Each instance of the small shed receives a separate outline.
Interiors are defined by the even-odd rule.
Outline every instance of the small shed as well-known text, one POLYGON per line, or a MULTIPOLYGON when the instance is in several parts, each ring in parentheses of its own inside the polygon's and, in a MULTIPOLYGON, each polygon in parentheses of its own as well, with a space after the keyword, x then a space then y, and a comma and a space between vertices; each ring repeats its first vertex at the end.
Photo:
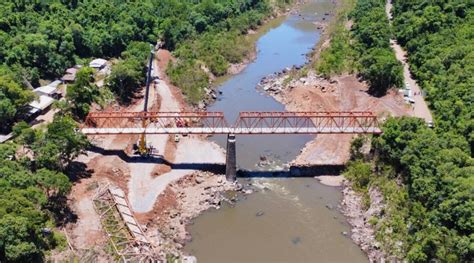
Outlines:
POLYGON ((46 85, 48 86, 44 86, 34 89, 34 93, 35 93, 39 96, 43 95, 58 99, 60 97, 60 93, 58 91, 57 87, 46 85))
POLYGON ((41 111, 41 112, 47 109, 52 105, 55 100, 52 98, 48 96, 44 95, 40 95, 38 99, 31 102, 29 105, 32 109, 31 108, 30 112, 32 111, 34 112, 41 111), (35 110, 36 109, 38 110, 35 110))
POLYGON ((78 72, 78 66, 77 66, 70 68, 66 69, 66 74, 60 79, 64 82, 67 83, 71 83, 75 81, 77 70, 78 72))
POLYGON ((52 82, 47 85, 48 86, 49 86, 53 87, 58 88, 58 86, 63 82, 60 80, 56 80, 52 82))
POLYGON ((89 63, 89 67, 97 69, 101 69, 105 67, 107 62, 107 60, 99 58, 93 60, 89 63))
POLYGON ((67 83, 71 83, 75 81, 75 78, 76 76, 72 74, 66 74, 61 78, 63 82, 67 83))
POLYGON ((78 69, 74 67, 66 69, 66 74, 70 74, 75 75, 77 73, 78 69))

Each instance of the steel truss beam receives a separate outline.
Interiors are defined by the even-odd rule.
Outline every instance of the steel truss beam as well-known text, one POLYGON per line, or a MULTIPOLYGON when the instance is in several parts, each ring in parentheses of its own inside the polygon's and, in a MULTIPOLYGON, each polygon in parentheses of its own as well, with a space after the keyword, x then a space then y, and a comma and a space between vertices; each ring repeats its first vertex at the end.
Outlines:
POLYGON ((222 112, 93 112, 88 115, 81 130, 85 134, 187 134, 345 134, 381 134, 376 116, 371 112, 241 112, 232 127, 228 124, 222 112))

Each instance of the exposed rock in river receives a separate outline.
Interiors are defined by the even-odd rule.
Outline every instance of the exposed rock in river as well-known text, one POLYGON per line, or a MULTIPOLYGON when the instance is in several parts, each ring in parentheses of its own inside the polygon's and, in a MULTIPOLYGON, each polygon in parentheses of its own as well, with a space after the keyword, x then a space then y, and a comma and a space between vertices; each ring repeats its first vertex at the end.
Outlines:
MULTIPOLYGON (((369 194, 371 202, 369 209, 364 209, 363 204, 362 196, 354 191, 351 186, 350 182, 344 180, 343 187, 343 199, 341 203, 342 212, 347 218, 352 227, 352 230, 350 236, 353 241, 368 255, 370 262, 385 262, 387 259, 387 255, 381 250, 380 243, 375 238, 375 231, 373 226, 369 223, 369 219, 380 216, 384 206, 382 193, 377 188, 373 187, 369 189, 369 194)), ((341 234, 345 235, 348 233, 343 233, 341 234)))

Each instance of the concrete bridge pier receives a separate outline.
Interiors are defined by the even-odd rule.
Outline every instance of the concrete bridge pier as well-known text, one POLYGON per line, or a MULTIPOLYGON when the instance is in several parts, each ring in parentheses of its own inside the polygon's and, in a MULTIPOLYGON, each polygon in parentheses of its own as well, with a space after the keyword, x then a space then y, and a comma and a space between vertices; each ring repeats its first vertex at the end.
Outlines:
POLYGON ((226 179, 231 182, 236 181, 236 167, 236 139, 235 134, 228 134, 227 141, 226 165, 226 179))

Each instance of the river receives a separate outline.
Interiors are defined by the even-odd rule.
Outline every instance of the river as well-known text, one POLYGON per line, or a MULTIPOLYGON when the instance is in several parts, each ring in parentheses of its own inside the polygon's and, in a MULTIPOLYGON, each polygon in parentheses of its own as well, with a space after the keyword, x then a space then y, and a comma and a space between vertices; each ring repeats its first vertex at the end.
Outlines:
MULTIPOLYGON (((315 178, 258 178, 244 179, 240 178, 240 182, 253 188, 256 192, 243 198, 233 206, 225 204, 218 210, 210 210, 197 217, 189 228, 193 240, 184 247, 187 252, 197 257, 199 262, 368 262, 367 257, 343 232, 350 232, 350 228, 343 215, 336 209, 342 197, 338 188, 321 185, 315 178)), ((208 111, 223 111, 232 124, 240 111, 284 111, 284 106, 256 89, 256 85, 263 77, 291 66, 305 64, 306 56, 319 40, 320 34, 313 22, 322 20, 324 13, 335 9, 330 0, 312 0, 301 8, 299 15, 290 15, 263 35, 257 42, 257 58, 245 70, 222 83, 219 88, 222 93, 214 104, 208 106, 208 111)), ((255 136, 237 136, 237 157, 239 169, 262 170, 258 165, 261 156, 265 156, 275 164, 270 169, 280 169, 297 156, 306 143, 314 137, 306 135, 255 135, 255 136)), ((225 148, 225 136, 211 138, 225 148)))

